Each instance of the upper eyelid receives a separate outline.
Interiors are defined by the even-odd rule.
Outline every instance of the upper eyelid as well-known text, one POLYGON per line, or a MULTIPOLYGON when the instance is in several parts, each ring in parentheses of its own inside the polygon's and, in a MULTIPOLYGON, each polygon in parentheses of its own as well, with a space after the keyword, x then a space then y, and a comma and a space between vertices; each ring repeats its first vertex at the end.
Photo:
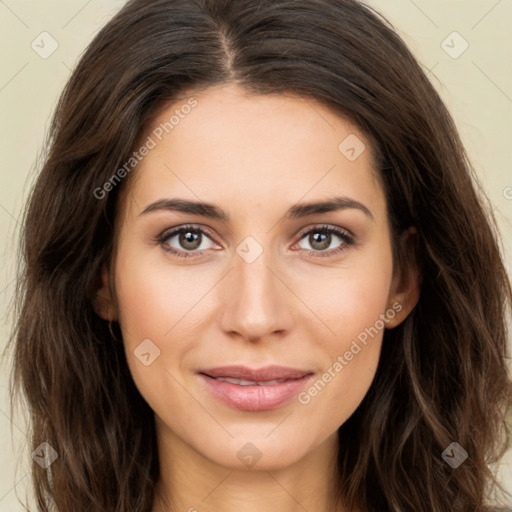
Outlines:
POLYGON ((346 234, 351 237, 355 239, 355 235, 351 231, 346 228, 340 226, 336 226, 327 224, 319 224, 315 225, 299 230, 295 236, 302 236, 312 231, 316 230, 320 231, 325 230, 334 231, 334 234, 339 231, 346 234))
POLYGON ((194 225, 193 224, 189 225, 178 226, 164 230, 158 237, 160 239, 173 237, 183 231, 188 229, 192 231, 199 231, 211 237, 212 239, 216 237, 211 233, 214 231, 204 226, 194 225))

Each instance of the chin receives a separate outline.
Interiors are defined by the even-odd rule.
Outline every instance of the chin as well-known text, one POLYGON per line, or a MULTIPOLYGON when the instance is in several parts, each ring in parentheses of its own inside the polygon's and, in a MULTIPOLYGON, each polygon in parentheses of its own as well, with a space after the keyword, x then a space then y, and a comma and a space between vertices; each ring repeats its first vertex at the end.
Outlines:
POLYGON ((214 463, 231 470, 244 471, 276 471, 284 469, 298 462, 306 456, 309 452, 315 448, 312 444, 313 439, 305 439, 299 435, 277 435, 272 439, 273 434, 269 434, 269 429, 265 427, 265 432, 251 437, 245 435, 233 438, 223 443, 211 441, 213 443, 200 453, 214 463))

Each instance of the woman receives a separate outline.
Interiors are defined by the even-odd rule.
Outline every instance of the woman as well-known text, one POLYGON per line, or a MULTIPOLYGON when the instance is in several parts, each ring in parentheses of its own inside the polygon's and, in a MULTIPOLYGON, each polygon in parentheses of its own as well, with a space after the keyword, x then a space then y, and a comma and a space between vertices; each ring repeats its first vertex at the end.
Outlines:
POLYGON ((388 24, 356 0, 132 0, 98 34, 78 64, 60 100, 51 129, 51 146, 27 208, 23 241, 23 275, 18 288, 19 319, 14 336, 16 386, 28 399, 33 429, 33 477, 39 510, 70 511, 353 511, 485 511, 496 484, 487 464, 500 458, 507 446, 511 385, 506 368, 506 321, 511 294, 492 219, 472 180, 472 172, 451 117, 415 59, 388 24))

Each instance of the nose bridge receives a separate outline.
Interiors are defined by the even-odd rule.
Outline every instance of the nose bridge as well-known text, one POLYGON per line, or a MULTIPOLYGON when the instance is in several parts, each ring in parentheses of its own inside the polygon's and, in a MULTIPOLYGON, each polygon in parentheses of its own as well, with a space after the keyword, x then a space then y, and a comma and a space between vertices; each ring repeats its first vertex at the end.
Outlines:
POLYGON ((225 306, 223 311, 221 324, 225 332, 235 332, 249 340, 258 340, 278 331, 285 331, 291 328, 292 322, 292 315, 286 288, 274 274, 276 265, 273 261, 271 249, 256 245, 255 240, 248 239, 242 242, 237 249, 237 254, 233 255, 233 269, 230 273, 230 277, 223 291, 225 295, 223 302, 225 306))

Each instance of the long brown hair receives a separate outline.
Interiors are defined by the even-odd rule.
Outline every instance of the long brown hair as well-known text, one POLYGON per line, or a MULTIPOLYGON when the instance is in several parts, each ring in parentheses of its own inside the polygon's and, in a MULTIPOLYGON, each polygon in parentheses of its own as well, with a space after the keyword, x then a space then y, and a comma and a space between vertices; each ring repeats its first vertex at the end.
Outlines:
POLYGON ((507 347, 506 315, 510 312, 511 289, 502 261, 496 226, 447 109, 420 66, 390 25, 370 8, 354 0, 131 0, 96 36, 77 65, 59 101, 50 131, 48 152, 25 212, 16 305, 17 322, 12 337, 14 352, 13 388, 15 396, 24 395, 30 415, 32 449, 47 441, 60 457, 45 470, 34 461, 32 475, 39 510, 103 512, 150 511, 159 474, 153 414, 131 379, 121 343, 113 343, 106 323, 95 312, 91 302, 98 288, 101 267, 111 261, 117 203, 121 192, 136 170, 100 198, 95 194, 129 158, 149 123, 166 103, 212 85, 232 82, 255 94, 291 93, 320 102, 356 124, 373 143, 388 204, 394 242, 407 226, 417 227, 417 256, 421 265, 422 285, 419 303, 403 324, 385 333, 376 377, 357 411, 339 428, 338 479, 339 498, 347 508, 375 512, 477 512, 485 510, 486 497, 497 485, 487 465, 503 455, 510 435, 506 420, 511 405, 512 387, 506 369, 507 347), (441 454, 454 440, 465 449, 469 457, 455 470, 442 459, 441 454))

